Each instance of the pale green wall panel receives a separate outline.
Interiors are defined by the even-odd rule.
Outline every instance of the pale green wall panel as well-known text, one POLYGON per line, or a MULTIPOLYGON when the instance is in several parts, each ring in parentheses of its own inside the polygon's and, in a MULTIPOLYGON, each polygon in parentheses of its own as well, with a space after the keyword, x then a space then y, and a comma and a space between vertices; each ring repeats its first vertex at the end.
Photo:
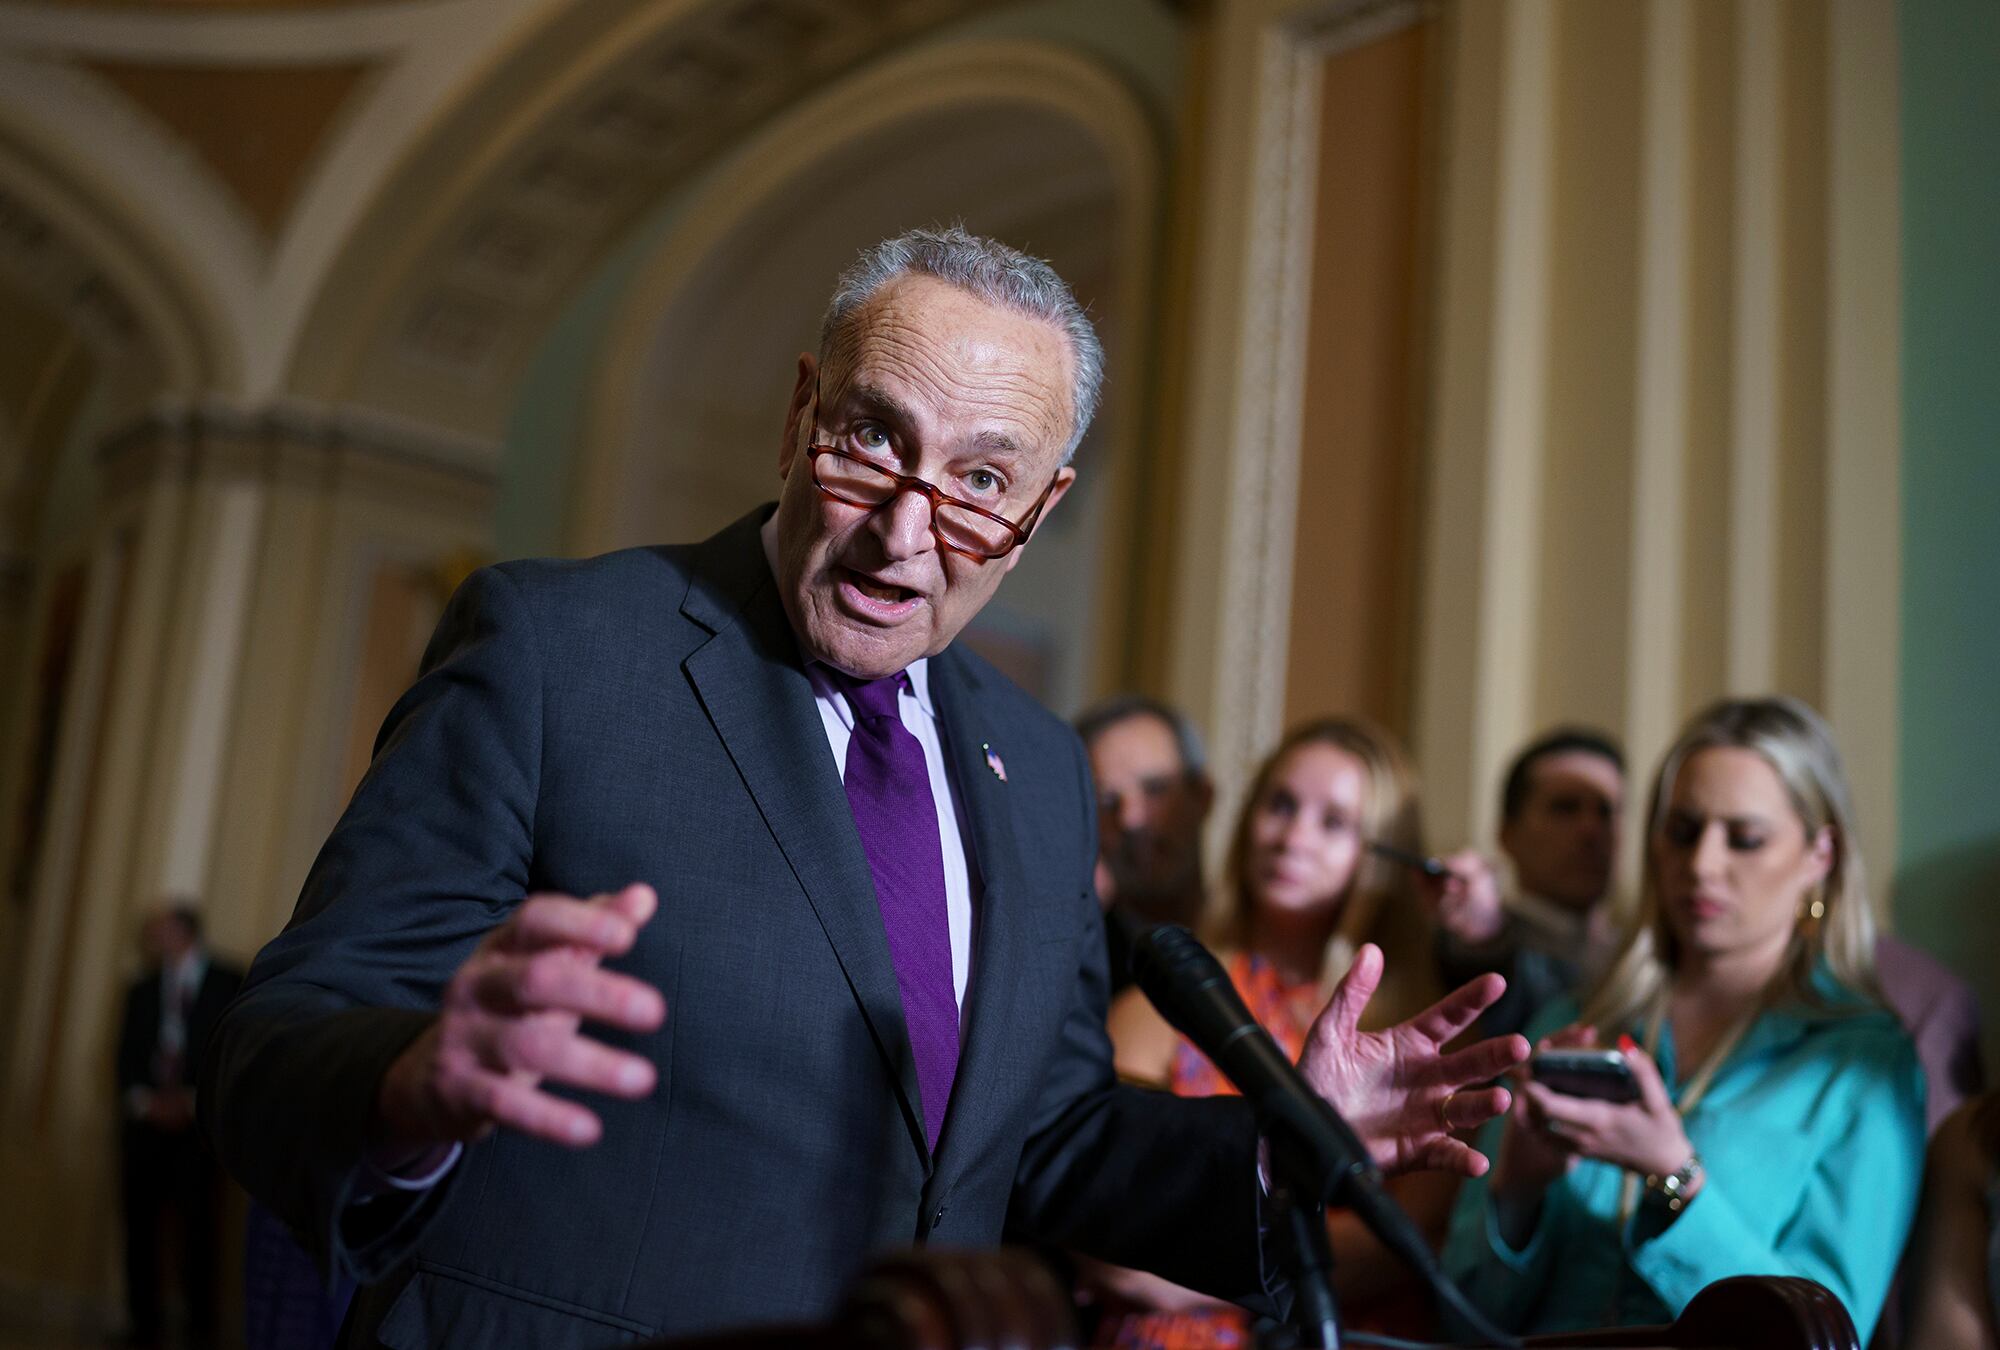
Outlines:
POLYGON ((1987 1063, 2000 1051, 2000 4, 1992 0, 1906 0, 1901 9, 1903 286, 1903 575, 1897 912, 1899 928, 1975 981, 1985 1006, 1987 1063))

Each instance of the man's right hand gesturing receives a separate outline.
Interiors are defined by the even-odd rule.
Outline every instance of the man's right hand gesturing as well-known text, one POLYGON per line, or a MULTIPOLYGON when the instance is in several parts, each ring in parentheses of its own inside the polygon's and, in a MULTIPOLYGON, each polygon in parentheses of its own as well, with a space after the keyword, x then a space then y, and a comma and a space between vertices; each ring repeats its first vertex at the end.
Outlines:
POLYGON ((449 1142, 475 1139, 500 1126, 575 1147, 596 1143, 603 1129, 595 1112, 542 1090, 544 1079, 625 1098, 645 1097, 656 1086, 656 1069, 647 1058, 613 1049, 581 1033, 584 1019, 634 1033, 661 1027, 667 1012, 662 994, 641 980, 600 968, 601 959, 627 953, 658 905, 653 888, 635 884, 585 900, 554 894, 532 895, 483 940, 445 986, 437 1020, 390 1064, 377 1095, 378 1156, 392 1165, 449 1142))

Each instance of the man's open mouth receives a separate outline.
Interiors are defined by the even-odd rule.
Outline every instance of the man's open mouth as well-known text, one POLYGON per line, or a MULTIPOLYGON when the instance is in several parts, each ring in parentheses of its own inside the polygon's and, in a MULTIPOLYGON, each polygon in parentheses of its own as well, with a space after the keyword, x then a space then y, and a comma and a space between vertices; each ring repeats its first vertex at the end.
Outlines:
POLYGON ((918 597, 918 592, 906 587, 879 582, 849 569, 845 574, 846 580, 865 596, 880 603, 895 605, 905 603, 918 597))

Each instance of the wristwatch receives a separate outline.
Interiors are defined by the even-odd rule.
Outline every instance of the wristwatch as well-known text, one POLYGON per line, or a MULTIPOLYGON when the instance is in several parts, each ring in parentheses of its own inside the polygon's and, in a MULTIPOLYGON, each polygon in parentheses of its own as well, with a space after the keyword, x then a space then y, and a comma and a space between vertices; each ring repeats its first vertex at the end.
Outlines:
POLYGON ((1692 1153, 1678 1169, 1665 1175, 1647 1174, 1644 1179, 1645 1198, 1650 1203, 1663 1205, 1669 1213, 1677 1214, 1683 1209, 1693 1188, 1703 1173, 1704 1167, 1698 1153, 1692 1153))

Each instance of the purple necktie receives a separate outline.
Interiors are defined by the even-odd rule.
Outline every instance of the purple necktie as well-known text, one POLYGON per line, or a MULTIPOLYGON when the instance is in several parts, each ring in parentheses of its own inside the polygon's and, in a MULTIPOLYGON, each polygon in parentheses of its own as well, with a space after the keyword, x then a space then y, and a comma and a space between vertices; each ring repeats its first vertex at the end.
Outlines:
POLYGON ((846 752, 844 787, 872 875, 892 958, 917 1071, 928 1147, 935 1151, 953 1084, 959 1050, 959 1033, 939 823, 923 747, 901 722, 897 696, 907 677, 901 673, 864 684, 835 672, 833 678, 853 709, 855 723, 846 752))

